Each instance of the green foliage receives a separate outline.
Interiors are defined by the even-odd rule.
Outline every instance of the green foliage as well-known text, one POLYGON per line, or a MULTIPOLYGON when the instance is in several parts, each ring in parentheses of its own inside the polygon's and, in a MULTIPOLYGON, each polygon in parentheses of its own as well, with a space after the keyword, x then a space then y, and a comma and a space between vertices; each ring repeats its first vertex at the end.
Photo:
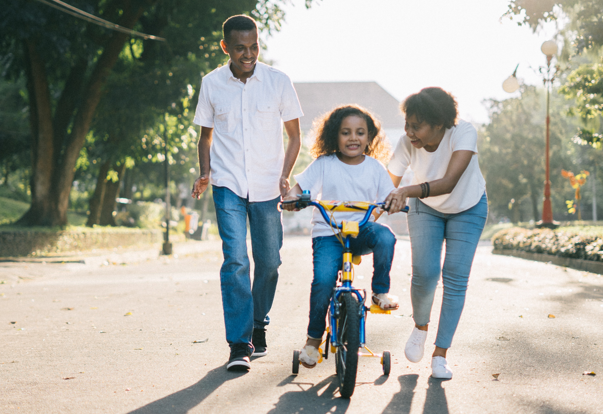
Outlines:
POLYGON ((519 18, 519 24, 529 24, 535 31, 542 22, 557 20, 563 15, 569 17, 569 24, 560 31, 565 40, 565 46, 561 56, 565 66, 564 71, 568 73, 559 92, 575 102, 574 107, 567 112, 571 116, 579 116, 582 120, 584 125, 573 134, 574 142, 584 145, 588 144, 596 148, 601 149, 601 126, 600 119, 603 114, 603 68, 602 64, 603 30, 603 0, 511 0, 507 14, 519 18))
POLYGON ((11 223, 15 221, 22 216, 25 211, 29 208, 29 203, 24 202, 8 198, 0 197, 0 224, 6 224, 11 223))
MULTIPOLYGON (((545 98, 542 90, 528 86, 523 86, 521 98, 513 98, 502 101, 491 100, 487 102, 491 121, 479 133, 479 152, 480 167, 486 179, 491 217, 496 221, 506 217, 514 222, 540 219, 539 209, 542 202, 541 198, 545 173, 545 98), (520 206, 527 203, 526 208, 520 206)), ((565 117, 557 115, 564 110, 563 102, 553 95, 551 100, 550 155, 551 180, 554 198, 554 211, 565 211, 564 201, 569 197, 561 196, 564 184, 559 173, 562 168, 569 168, 573 163, 569 155, 571 143, 566 138, 575 125, 565 117)))
POLYGON ((514 227, 510 229, 502 230, 492 237, 492 242, 495 249, 505 250, 519 250, 534 253, 543 253, 557 256, 597 261, 603 261, 603 227, 577 228, 562 228, 555 231, 548 229, 527 229, 514 227))

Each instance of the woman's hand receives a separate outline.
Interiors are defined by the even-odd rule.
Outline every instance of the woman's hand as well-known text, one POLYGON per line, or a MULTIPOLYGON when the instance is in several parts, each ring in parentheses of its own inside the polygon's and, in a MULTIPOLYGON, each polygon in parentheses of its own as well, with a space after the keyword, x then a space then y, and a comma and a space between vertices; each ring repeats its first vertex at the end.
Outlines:
POLYGON ((385 202, 385 206, 388 210, 388 214, 393 214, 401 211, 406 205, 406 200, 408 196, 406 187, 402 187, 394 190, 386 197, 385 202))

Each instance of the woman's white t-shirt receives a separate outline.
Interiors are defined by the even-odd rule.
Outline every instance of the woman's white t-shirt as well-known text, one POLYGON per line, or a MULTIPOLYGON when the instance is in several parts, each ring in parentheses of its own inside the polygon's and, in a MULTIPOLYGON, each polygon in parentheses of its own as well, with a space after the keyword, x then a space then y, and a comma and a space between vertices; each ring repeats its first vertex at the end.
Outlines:
POLYGON ((453 214, 464 211, 476 205, 485 192, 485 181, 479 167, 477 152, 477 130, 468 122, 459 120, 457 125, 447 130, 436 151, 429 152, 423 148, 419 149, 413 147, 408 137, 405 133, 399 141, 395 149, 394 154, 388 166, 388 170, 393 174, 401 177, 409 166, 414 173, 413 184, 433 181, 443 178, 446 173, 453 151, 466 150, 472 151, 473 155, 469 164, 451 193, 422 199, 423 203, 442 213, 453 214))
MULTIPOLYGON (((339 160, 336 154, 320 156, 310 164, 303 173, 294 176, 302 190, 310 190, 312 199, 347 201, 383 202, 388 195, 395 189, 385 167, 378 161, 366 155, 363 162, 357 165, 348 165, 339 160)), ((314 207, 312 222, 312 237, 327 236, 335 235, 332 228, 324 219, 318 209, 314 207)), ((334 217, 338 224, 344 220, 349 221, 360 221, 364 216, 365 212, 335 212, 334 217)))

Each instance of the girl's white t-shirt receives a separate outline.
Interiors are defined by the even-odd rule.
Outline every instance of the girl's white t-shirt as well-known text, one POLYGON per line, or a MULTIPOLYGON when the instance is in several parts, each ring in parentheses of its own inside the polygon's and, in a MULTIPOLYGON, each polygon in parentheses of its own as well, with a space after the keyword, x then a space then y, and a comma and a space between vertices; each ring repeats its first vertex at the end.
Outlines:
MULTIPOLYGON (((320 156, 310 164, 303 173, 294 176, 302 190, 310 190, 312 199, 328 200, 382 202, 395 188, 385 167, 379 161, 366 155, 363 162, 357 165, 348 165, 339 160, 335 154, 320 156)), ((332 228, 324 219, 318 209, 314 208, 312 220, 312 237, 329 236, 334 235, 332 228)), ((365 212, 335 212, 334 216, 337 223, 344 221, 360 221, 364 216, 365 212)), ((371 221, 375 219, 371 215, 371 221)))
POLYGON ((453 214, 464 211, 476 205, 485 192, 485 181, 479 167, 477 152, 477 130, 468 122, 459 120, 457 125, 447 129, 441 142, 435 152, 429 152, 423 148, 419 149, 413 147, 408 137, 405 133, 399 141, 395 149, 394 154, 388 166, 388 170, 393 174, 401 177, 409 166, 414 173, 413 184, 418 184, 443 178, 446 173, 453 151, 466 150, 472 151, 473 155, 469 164, 451 193, 422 199, 423 203, 442 213, 453 214))

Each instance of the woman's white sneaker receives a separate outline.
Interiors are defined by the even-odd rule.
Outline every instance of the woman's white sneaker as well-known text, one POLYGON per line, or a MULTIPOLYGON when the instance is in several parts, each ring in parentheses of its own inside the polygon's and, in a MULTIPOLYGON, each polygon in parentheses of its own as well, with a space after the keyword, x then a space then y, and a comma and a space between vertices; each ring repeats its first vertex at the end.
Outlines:
POLYGON ((415 327, 412 332, 406 344, 405 348, 405 352, 406 358, 410 361, 414 363, 420 362, 424 354, 424 348, 427 336, 428 331, 422 331, 415 327))
POLYGON ((432 377, 440 379, 452 379, 453 373, 448 364, 445 358, 440 356, 432 357, 431 367, 432 365, 432 377))

